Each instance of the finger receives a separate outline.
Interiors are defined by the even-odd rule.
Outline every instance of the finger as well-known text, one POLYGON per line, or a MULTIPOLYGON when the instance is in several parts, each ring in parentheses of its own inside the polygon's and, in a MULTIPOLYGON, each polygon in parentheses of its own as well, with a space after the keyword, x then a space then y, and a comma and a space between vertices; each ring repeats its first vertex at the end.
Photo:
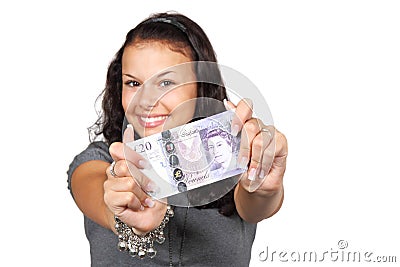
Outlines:
POLYGON ((247 191, 252 192, 256 190, 261 187, 264 191, 273 191, 275 192, 281 189, 282 185, 282 181, 286 166, 287 146, 286 138, 280 133, 272 126, 263 126, 273 133, 271 140, 268 146, 266 147, 262 156, 262 168, 257 176, 261 179, 250 180, 244 178, 248 176, 245 172, 245 174, 241 181, 241 183, 247 191))
MULTIPOLYGON (((269 169, 271 165, 270 164, 267 166, 269 159, 274 156, 275 146, 270 146, 273 136, 271 133, 273 130, 273 126, 263 126, 261 121, 257 120, 259 125, 260 129, 252 141, 251 146, 251 157, 249 167, 249 174, 247 178, 253 182, 257 177, 264 178, 269 169), (264 160, 264 156, 266 157, 264 160)), ((257 126, 254 127, 257 129, 257 126)))
POLYGON ((118 161, 119 160, 124 159, 123 147, 123 143, 119 142, 115 142, 111 144, 109 148, 109 152, 114 161, 118 161))
POLYGON ((253 104, 251 100, 247 98, 245 98, 241 100, 240 101, 236 107, 235 114, 237 116, 233 116, 232 120, 231 133, 233 136, 237 136, 237 135, 241 130, 246 121, 250 119, 252 117, 253 111, 253 104))
MULTIPOLYGON (((262 167, 265 168, 265 175, 260 170, 259 179, 253 181, 247 188, 250 193, 260 188, 264 191, 269 192, 277 192, 282 189, 282 183, 286 165, 287 147, 287 143, 285 137, 277 131, 275 129, 275 133, 271 142, 264 151, 262 163, 262 167)), ((245 184, 242 180, 242 184, 245 184)))
MULTIPOLYGON (((271 167, 275 152, 275 140, 274 142, 275 128, 272 126, 264 126, 256 138, 259 141, 253 142, 252 147, 252 156, 254 155, 256 159, 260 157, 260 164, 256 167, 257 171, 256 173, 258 178, 263 179, 268 173, 271 167)), ((253 160, 250 164, 251 165, 253 164, 253 160)), ((254 165, 250 167, 251 169, 254 165)))
POLYGON ((115 142, 110 145, 109 150, 110 154, 112 157, 114 161, 125 160, 126 160, 132 163, 137 167, 142 169, 149 168, 149 164, 147 160, 142 156, 138 153, 136 152, 127 145, 123 143, 119 142, 115 142))
MULTIPOLYGON (((150 207, 154 207, 154 201, 147 194, 133 177, 129 176, 125 177, 116 177, 112 176, 108 168, 107 172, 108 178, 104 183, 104 191, 106 192, 110 191, 123 192, 130 192, 134 193, 143 205, 150 207)), ((147 186, 145 188, 146 191, 151 192, 154 186, 152 182, 148 182, 147 186), (148 186, 151 185, 152 187, 148 186)))
POLYGON ((122 192, 106 191, 104 195, 104 200, 110 209, 111 210, 118 216, 120 212, 122 212, 126 207, 134 211, 137 211, 144 210, 144 208, 142 204, 138 198, 137 199, 136 195, 131 192, 122 192))
POLYGON ((121 177, 125 177, 132 176, 132 174, 130 170, 133 165, 133 164, 128 161, 124 160, 117 160, 119 161, 114 161, 114 166, 110 165, 109 169, 108 170, 111 176, 120 178, 121 177), (112 169, 115 175, 115 176, 112 174, 111 169, 112 169))
POLYGON ((158 202, 160 201, 155 201, 155 206, 153 210, 146 210, 146 209, 142 212, 135 212, 130 209, 125 209, 120 213, 118 217, 127 224, 129 225, 137 231, 139 231, 139 235, 146 233, 158 227, 164 216, 168 205, 158 202))
POLYGON ((251 152, 252 154, 251 148, 253 140, 260 131, 261 128, 259 124, 257 119, 253 119, 246 122, 241 133, 241 138, 239 151, 238 156, 239 162, 239 166, 242 168, 246 168, 251 158, 251 152))
POLYGON ((147 194, 146 194, 132 177, 127 177, 115 178, 113 177, 109 179, 104 183, 104 187, 105 191, 109 190, 117 192, 131 192, 135 194, 139 200, 143 203, 145 203, 146 198, 148 198, 147 194))
POLYGON ((274 142, 276 147, 275 154, 272 164, 271 168, 270 173, 273 177, 282 178, 286 169, 286 161, 288 153, 288 146, 286 137, 281 133, 277 130, 276 129, 275 138, 275 142, 274 142))
POLYGON ((124 132, 123 137, 123 143, 133 142, 135 140, 134 135, 134 130, 132 125, 130 124, 128 124, 127 127, 124 132))
MULTIPOLYGON (((128 159, 129 161, 129 158, 127 158, 124 149, 125 151, 125 147, 123 144, 129 143, 134 141, 134 132, 132 124, 128 124, 123 134, 123 143, 119 142, 115 142, 110 145, 109 150, 110 153, 115 162, 116 161, 123 159, 128 159)), ((141 155, 136 155, 133 153, 128 152, 130 153, 129 155, 131 159, 135 159, 141 155)), ((132 163, 136 161, 132 160, 132 163)))
POLYGON ((158 191, 157 185, 141 171, 135 166, 128 161, 129 162, 126 161, 128 165, 127 167, 130 174, 135 180, 142 189, 147 192, 154 192, 158 191))
POLYGON ((116 178, 127 177, 133 178, 142 189, 147 192, 153 192, 157 191, 157 187, 155 183, 141 172, 136 166, 129 161, 125 160, 120 160, 115 162, 113 169, 114 173, 115 173, 116 177, 114 177, 111 173, 111 165, 107 170, 107 174, 109 178, 111 177, 116 178))
POLYGON ((135 140, 134 133, 134 129, 132 125, 128 123, 127 127, 124 132, 123 139, 124 146, 123 147, 123 155, 126 160, 130 161, 136 165, 137 167, 144 168, 149 168, 150 166, 149 162, 142 156, 133 149, 132 146, 134 144, 130 144, 135 140))
POLYGON ((223 103, 227 111, 228 110, 235 110, 236 108, 236 106, 230 101, 226 99, 223 99, 223 103))
POLYGON ((254 138, 251 144, 251 157, 249 167, 249 174, 248 179, 252 181, 254 181, 255 177, 261 175, 263 178, 265 172, 262 168, 262 162, 265 149, 270 141, 269 136, 267 137, 265 133, 261 132, 259 132, 254 138))

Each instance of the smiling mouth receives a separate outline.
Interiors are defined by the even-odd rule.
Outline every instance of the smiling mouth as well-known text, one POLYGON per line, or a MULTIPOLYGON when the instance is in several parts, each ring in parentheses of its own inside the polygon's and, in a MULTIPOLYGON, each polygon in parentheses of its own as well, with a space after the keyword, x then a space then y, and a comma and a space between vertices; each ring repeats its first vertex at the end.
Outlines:
POLYGON ((157 127, 164 124, 166 120, 169 116, 167 115, 163 115, 161 116, 138 116, 138 120, 141 125, 146 128, 150 128, 157 127))
POLYGON ((160 121, 164 121, 167 117, 168 119, 168 116, 159 116, 155 117, 140 117, 141 120, 146 123, 151 123, 160 121))

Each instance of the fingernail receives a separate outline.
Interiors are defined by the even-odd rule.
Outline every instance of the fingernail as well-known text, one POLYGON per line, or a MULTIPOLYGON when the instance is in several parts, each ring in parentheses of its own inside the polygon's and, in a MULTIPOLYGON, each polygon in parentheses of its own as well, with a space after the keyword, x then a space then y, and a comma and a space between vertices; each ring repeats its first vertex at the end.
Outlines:
POLYGON ((144 206, 142 204, 140 207, 140 211, 143 211, 144 210, 144 206))
POLYGON ((138 161, 139 166, 143 169, 147 169, 150 168, 150 165, 148 161, 142 159, 138 161))
POLYGON ((134 130, 132 125, 130 124, 128 124, 126 130, 124 132, 123 137, 123 141, 124 143, 128 143, 134 141, 134 130))
POLYGON ((263 169, 262 169, 259 174, 259 178, 262 179, 265 177, 265 173, 263 169))
POLYGON ((225 105, 226 110, 230 110, 230 109, 227 103, 227 101, 224 97, 223 101, 224 107, 225 105))
POLYGON ((231 133, 233 136, 237 136, 237 135, 239 132, 239 125, 235 124, 231 126, 231 133))
POLYGON ((249 180, 253 181, 255 180, 256 172, 256 168, 252 168, 249 173, 248 178, 249 180))
POLYGON ((155 204, 153 200, 149 198, 146 198, 145 200, 145 204, 150 208, 154 207, 155 204))
POLYGON ((239 168, 244 169, 246 169, 248 162, 248 158, 244 156, 243 156, 240 161, 239 164, 239 168))

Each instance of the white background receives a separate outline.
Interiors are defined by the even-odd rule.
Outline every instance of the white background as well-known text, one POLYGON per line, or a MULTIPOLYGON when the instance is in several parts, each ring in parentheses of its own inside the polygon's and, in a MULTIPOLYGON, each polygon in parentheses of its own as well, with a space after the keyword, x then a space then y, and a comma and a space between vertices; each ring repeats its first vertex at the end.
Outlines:
MULTIPOLYGON (((253 247, 251 266, 287 266, 291 263, 279 263, 277 257, 260 262, 257 255, 268 246, 270 251, 314 251, 320 253, 337 250, 337 242, 342 239, 348 241, 347 251, 370 251, 377 255, 396 255, 399 263, 399 168, 400 129, 399 124, 400 55, 400 4, 396 1, 282 1, 261 5, 257 2, 243 1, 237 4, 233 1, 115 1, 111 4, 83 1, 10 1, 11 5, 0 3, 1 139, 3 159, 1 165, 1 266, 60 266, 89 266, 89 249, 83 228, 83 217, 67 191, 66 170, 73 157, 89 143, 86 128, 95 121, 94 101, 103 88, 108 64, 123 42, 126 33, 151 13, 172 10, 185 14, 201 25, 214 45, 220 63, 231 67, 248 76, 260 89, 268 102, 277 128, 287 136, 289 143, 289 154, 285 179, 285 202, 280 212, 272 218, 260 223, 253 247)), ((341 265, 328 260, 317 265, 341 265)))

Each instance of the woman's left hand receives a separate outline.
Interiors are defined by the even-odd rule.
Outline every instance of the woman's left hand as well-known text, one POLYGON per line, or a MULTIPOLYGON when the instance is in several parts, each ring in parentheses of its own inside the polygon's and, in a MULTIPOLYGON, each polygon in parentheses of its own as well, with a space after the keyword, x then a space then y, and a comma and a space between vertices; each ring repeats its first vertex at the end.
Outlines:
POLYGON ((236 108, 234 117, 232 121, 232 134, 237 135, 241 132, 241 141, 238 159, 241 166, 248 166, 248 170, 242 176, 240 182, 243 188, 249 192, 256 191, 260 193, 269 195, 279 193, 283 188, 283 178, 286 167, 286 161, 288 150, 286 137, 271 125, 266 125, 259 119, 253 117, 252 101, 249 99, 243 99, 236 106, 228 100, 226 103, 227 108, 232 109, 236 108))

